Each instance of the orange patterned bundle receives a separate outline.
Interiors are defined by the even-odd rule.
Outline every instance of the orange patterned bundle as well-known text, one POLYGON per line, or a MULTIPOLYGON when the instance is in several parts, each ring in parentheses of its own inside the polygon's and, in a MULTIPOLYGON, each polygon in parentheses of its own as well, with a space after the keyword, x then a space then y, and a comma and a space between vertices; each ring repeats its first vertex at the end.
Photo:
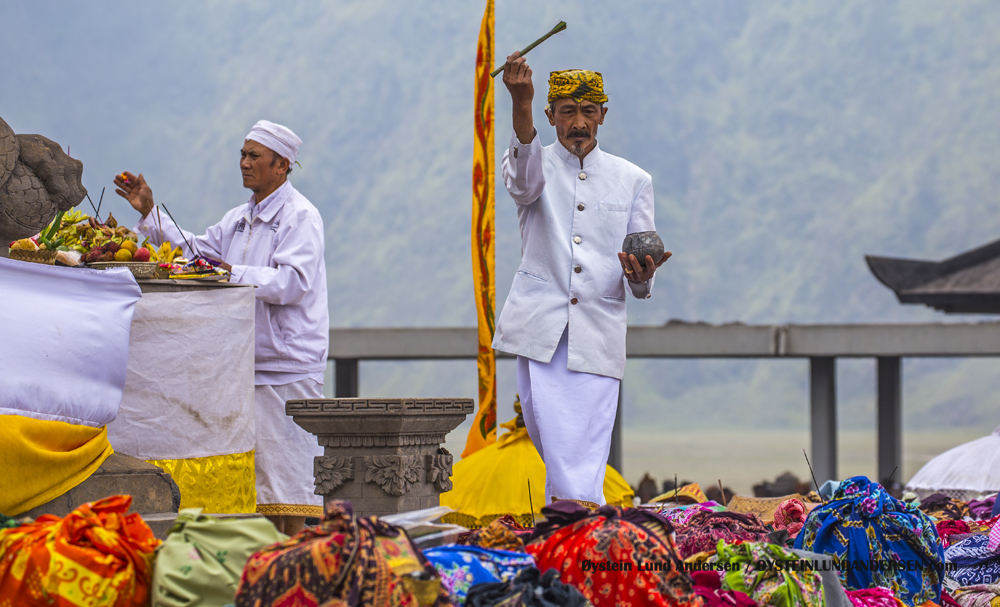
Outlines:
POLYGON ((82 505, 63 518, 45 514, 32 523, 0 532, 0 607, 83 607, 137 607, 148 605, 154 551, 160 543, 138 513, 126 514, 132 502, 131 496, 119 495, 82 505))

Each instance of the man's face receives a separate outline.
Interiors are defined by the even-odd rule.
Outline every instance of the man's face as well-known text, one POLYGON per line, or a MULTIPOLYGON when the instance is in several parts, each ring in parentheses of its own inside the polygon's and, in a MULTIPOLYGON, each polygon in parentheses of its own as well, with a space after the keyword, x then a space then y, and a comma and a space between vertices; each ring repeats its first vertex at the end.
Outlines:
POLYGON ((266 191, 271 191, 284 180, 287 169, 287 159, 281 158, 275 161, 275 154, 268 148, 255 140, 245 140, 241 153, 241 160, 240 165, 244 187, 255 192, 266 191))
POLYGON ((561 144, 578 157, 582 158, 596 145, 596 136, 599 125, 603 124, 607 109, 602 107, 598 104, 588 100, 577 101, 573 99, 564 98, 555 100, 551 109, 545 110, 550 123, 556 130, 557 137, 561 144))

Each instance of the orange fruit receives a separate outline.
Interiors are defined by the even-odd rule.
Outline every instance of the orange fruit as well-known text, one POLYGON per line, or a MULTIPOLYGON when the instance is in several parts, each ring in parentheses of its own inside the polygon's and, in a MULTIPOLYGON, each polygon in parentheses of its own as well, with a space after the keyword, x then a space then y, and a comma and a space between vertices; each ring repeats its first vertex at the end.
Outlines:
POLYGON ((114 255, 114 259, 118 262, 132 262, 132 252, 127 249, 123 247, 118 250, 114 255))

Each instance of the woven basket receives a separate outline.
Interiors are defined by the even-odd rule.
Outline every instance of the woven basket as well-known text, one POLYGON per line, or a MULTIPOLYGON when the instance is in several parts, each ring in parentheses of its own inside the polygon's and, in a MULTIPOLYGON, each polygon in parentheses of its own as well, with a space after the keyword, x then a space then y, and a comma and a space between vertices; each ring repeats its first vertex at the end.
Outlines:
POLYGON ((130 270, 135 278, 154 278, 159 264, 151 262, 94 262, 86 265, 99 270, 122 267, 130 270))
POLYGON ((16 249, 9 250, 9 258, 22 261, 45 264, 48 265, 54 265, 58 251, 46 250, 38 250, 32 251, 16 249))

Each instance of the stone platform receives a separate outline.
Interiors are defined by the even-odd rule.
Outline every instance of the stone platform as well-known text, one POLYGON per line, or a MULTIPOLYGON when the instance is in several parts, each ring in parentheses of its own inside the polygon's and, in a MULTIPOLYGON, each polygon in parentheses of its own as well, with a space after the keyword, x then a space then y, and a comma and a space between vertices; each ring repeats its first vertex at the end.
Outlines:
POLYGON ((296 423, 317 437, 326 452, 314 461, 315 493, 324 496, 324 500, 341 499, 351 501, 355 514, 362 516, 383 515, 431 507, 439 505, 439 494, 450 490, 453 456, 441 447, 447 434, 463 422, 467 415, 475 411, 473 399, 373 399, 346 398, 287 401, 286 412, 296 423))

